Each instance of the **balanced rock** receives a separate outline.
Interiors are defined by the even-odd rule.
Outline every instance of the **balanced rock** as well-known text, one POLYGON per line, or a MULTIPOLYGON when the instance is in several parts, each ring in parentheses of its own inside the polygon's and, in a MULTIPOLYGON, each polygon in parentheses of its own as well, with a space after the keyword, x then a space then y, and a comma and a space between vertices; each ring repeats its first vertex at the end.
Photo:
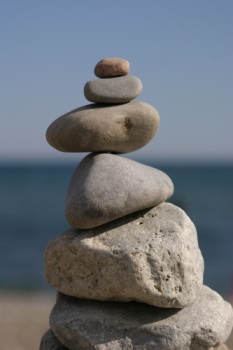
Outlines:
POLYGON ((159 116, 157 111, 150 105, 144 102, 132 101, 123 105, 103 106, 93 104, 78 108, 56 119, 49 127, 46 134, 46 137, 49 144, 56 149, 65 152, 104 152, 125 153, 134 151, 146 145, 153 137, 159 125, 159 116))
POLYGON ((128 74, 130 69, 130 65, 128 61, 123 59, 117 58, 107 58, 100 60, 96 65, 94 71, 94 73, 97 77, 102 78, 107 78, 119 76, 123 76, 128 74))
POLYGON ((159 170, 120 156, 104 153, 100 154, 92 153, 85 157, 78 166, 72 177, 68 188, 66 202, 66 217, 71 226, 84 229, 98 226, 119 218, 139 210, 151 207, 160 204, 170 197, 173 193, 173 184, 170 178, 166 174, 159 170))
POLYGON ((67 347, 63 346, 54 334, 52 330, 50 328, 43 336, 41 340, 40 346, 39 350, 69 350, 67 347))
POLYGON ((47 247, 44 260, 45 274, 48 283, 62 293, 80 298, 108 301, 112 300, 125 302, 134 301, 142 302, 165 308, 179 308, 194 302, 199 292, 203 282, 203 259, 198 244, 195 226, 183 210, 169 203, 163 203, 151 209, 138 212, 114 221, 108 224, 89 230, 79 230, 71 229, 50 241, 47 247))
POLYGON ((180 310, 174 309, 156 308, 152 306, 140 303, 135 303, 99 302, 95 301, 78 299, 59 294, 58 300, 50 315, 50 325, 57 338, 71 350, 110 350, 114 349, 119 350, 123 349, 130 350, 206 350, 217 346, 225 341, 229 336, 232 328, 233 316, 231 305, 223 300, 221 296, 206 286, 204 286, 200 289, 198 298, 196 302, 180 310))
POLYGON ((87 100, 95 103, 112 104, 125 103, 130 101, 134 99, 141 94, 142 90, 142 84, 139 78, 132 76, 123 76, 123 77, 100 79, 89 81, 85 84, 84 89, 84 94, 87 100))

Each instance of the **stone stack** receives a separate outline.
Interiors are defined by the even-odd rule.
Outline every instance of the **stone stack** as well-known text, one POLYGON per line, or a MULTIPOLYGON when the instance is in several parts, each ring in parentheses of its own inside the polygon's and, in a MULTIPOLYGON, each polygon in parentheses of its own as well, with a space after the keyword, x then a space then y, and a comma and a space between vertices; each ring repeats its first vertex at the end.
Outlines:
POLYGON ((151 349, 162 350, 202 350, 215 348, 224 349, 224 343, 232 329, 233 315, 231 306, 215 292, 203 284, 203 258, 198 245, 197 234, 194 224, 183 210, 172 204, 165 202, 173 193, 173 184, 170 178, 161 171, 115 154, 134 151, 144 146, 152 139, 159 125, 159 114, 151 105, 143 102, 133 101, 142 92, 142 83, 138 78, 129 75, 129 63, 125 60, 113 58, 100 61, 96 66, 94 72, 99 79, 87 82, 84 88, 85 98, 94 103, 74 110, 60 117, 49 126, 46 136, 49 144, 60 151, 69 152, 92 152, 81 161, 73 175, 68 188, 66 203, 66 218, 72 228, 49 242, 45 255, 45 273, 48 283, 58 291, 56 303, 50 315, 50 329, 42 338, 40 350, 82 350, 86 349, 111 350, 151 349))

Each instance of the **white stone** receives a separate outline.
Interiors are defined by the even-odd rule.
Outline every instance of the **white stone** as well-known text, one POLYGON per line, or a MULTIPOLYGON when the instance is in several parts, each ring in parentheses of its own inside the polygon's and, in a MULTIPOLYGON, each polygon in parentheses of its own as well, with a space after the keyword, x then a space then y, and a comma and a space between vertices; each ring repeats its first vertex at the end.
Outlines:
POLYGON ((163 309, 140 303, 129 303, 103 302, 78 299, 59 294, 57 303, 53 309, 50 316, 50 325, 59 340, 71 350, 175 350, 197 350, 218 349, 218 345, 226 341, 229 336, 232 329, 233 318, 233 314, 231 305, 223 300, 221 296, 206 286, 203 286, 195 303, 182 309, 163 309))
POLYGON ((167 308, 173 307, 178 308, 183 307, 195 301, 203 282, 203 259, 198 244, 195 226, 183 210, 169 203, 163 203, 151 209, 135 213, 94 229, 78 230, 71 229, 54 239, 48 244, 45 255, 45 273, 48 283, 62 293, 80 298, 100 300, 129 301, 133 300, 167 308))

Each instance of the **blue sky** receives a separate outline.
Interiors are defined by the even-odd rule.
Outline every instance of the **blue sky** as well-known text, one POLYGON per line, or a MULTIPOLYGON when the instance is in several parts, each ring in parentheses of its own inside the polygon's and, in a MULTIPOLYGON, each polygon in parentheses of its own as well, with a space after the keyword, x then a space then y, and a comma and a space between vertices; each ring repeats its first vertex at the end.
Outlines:
POLYGON ((143 92, 137 99, 151 104, 158 110, 161 120, 160 126, 153 140, 142 149, 126 156, 135 158, 152 157, 161 161, 200 161, 204 162, 233 161, 233 39, 233 2, 229 0, 154 0, 134 1, 120 0, 116 1, 106 0, 101 1, 57 0, 25 1, 0 1, 0 41, 1 45, 0 66, 0 160, 19 161, 75 161, 78 155, 62 153, 51 148, 45 140, 45 132, 51 122, 64 113, 88 103, 83 94, 83 87, 88 80, 95 79, 93 72, 95 64, 103 57, 119 57, 128 59, 131 65, 131 74, 140 78, 143 84, 143 92))

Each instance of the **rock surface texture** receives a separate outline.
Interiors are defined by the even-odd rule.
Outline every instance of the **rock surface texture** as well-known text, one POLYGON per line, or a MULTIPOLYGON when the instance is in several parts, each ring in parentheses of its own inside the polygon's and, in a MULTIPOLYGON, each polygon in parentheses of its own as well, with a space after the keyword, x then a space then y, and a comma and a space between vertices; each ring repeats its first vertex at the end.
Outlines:
POLYGON ((173 184, 170 178, 166 174, 161 171, 134 161, 112 154, 90 154, 82 160, 73 175, 68 188, 66 202, 66 217, 68 222, 75 228, 93 228, 140 210, 158 205, 168 199, 173 193, 173 184))
POLYGON ((172 196, 174 190, 172 180, 163 172, 115 154, 131 152, 143 147, 154 137, 159 125, 159 115, 154 107, 146 103, 132 100, 139 96, 142 90, 142 83, 137 77, 128 75, 130 68, 129 62, 118 58, 109 58, 98 61, 93 72, 99 79, 88 81, 84 87, 84 96, 93 103, 76 109, 60 117, 49 126, 46 135, 48 143, 57 150, 64 152, 93 152, 85 157, 77 167, 71 179, 67 192, 65 210, 67 221, 73 227, 49 242, 45 252, 44 263, 45 276, 49 284, 58 291, 58 298, 50 316, 50 330, 44 333, 39 350, 222 350, 227 349, 224 344, 231 332, 233 323, 233 313, 231 305, 223 300, 217 293, 203 285, 204 262, 198 243, 196 228, 185 212, 176 206, 165 202, 172 196))
POLYGON ((157 308, 145 304, 135 303, 98 302, 89 300, 84 300, 71 297, 60 294, 57 303, 53 309, 50 316, 50 326, 57 337, 64 345, 73 350, 87 349, 110 350, 114 349, 161 350, 205 350, 218 345, 226 340, 230 333, 232 325, 233 316, 231 306, 221 298, 218 294, 204 285, 200 290, 199 296, 195 303, 188 306, 182 309, 173 309, 157 308))
MULTIPOLYGON (((40 349, 38 350, 69 350, 67 347, 63 346, 52 331, 53 330, 48 330, 44 335, 41 342, 40 349)), ((114 341, 114 345, 111 348, 111 350, 118 349, 118 350, 125 349, 123 350, 138 349, 145 349, 147 348, 141 346, 137 347, 136 346, 132 347, 132 342, 128 339, 125 338, 123 341, 114 341)), ((220 346, 208 348, 208 350, 230 350, 225 344, 221 344, 220 346)), ((84 350, 89 348, 92 349, 94 348, 89 345, 83 347, 79 346, 78 347, 79 350, 84 350)), ((98 349, 107 349, 105 345, 101 344, 96 347, 98 349)), ((158 349, 158 345, 156 349, 156 344, 153 348, 150 342, 149 350, 158 349)), ((107 345, 108 347, 111 343, 107 345)), ((77 349, 77 344, 76 347, 77 349)))
POLYGON ((69 350, 67 347, 63 346, 54 334, 52 330, 50 328, 43 336, 41 340, 40 346, 39 350, 69 350))
POLYGON ((96 65, 94 69, 94 73, 97 77, 102 78, 108 78, 112 77, 123 76, 128 74, 130 70, 130 65, 128 61, 123 59, 117 58, 107 58, 100 60, 96 65))
POLYGON ((217 347, 212 348, 214 347, 212 347, 208 350, 231 350, 224 344, 222 344, 217 347))
POLYGON ((159 125, 159 116, 157 111, 150 105, 143 102, 133 101, 122 105, 118 105, 104 106, 93 104, 78 108, 62 116, 54 121, 49 127, 46 134, 47 141, 51 146, 60 151, 67 152, 102 152, 125 153, 137 150, 145 145, 152 139, 159 125))
POLYGON ((49 243, 45 256, 45 272, 48 282, 55 288, 65 294, 86 299, 128 301, 133 300, 167 308, 171 307, 180 308, 193 302, 196 298, 203 281, 203 259, 198 246, 196 230, 193 224, 183 210, 169 203, 164 203, 146 211, 135 213, 126 217, 92 230, 76 230, 72 229, 57 237, 49 243))
POLYGON ((140 95, 142 91, 142 85, 141 81, 137 77, 131 76, 123 76, 123 77, 100 79, 94 80, 87 82, 84 88, 84 94, 87 100, 91 102, 112 104, 117 103, 125 103, 130 101, 134 99, 140 95))

